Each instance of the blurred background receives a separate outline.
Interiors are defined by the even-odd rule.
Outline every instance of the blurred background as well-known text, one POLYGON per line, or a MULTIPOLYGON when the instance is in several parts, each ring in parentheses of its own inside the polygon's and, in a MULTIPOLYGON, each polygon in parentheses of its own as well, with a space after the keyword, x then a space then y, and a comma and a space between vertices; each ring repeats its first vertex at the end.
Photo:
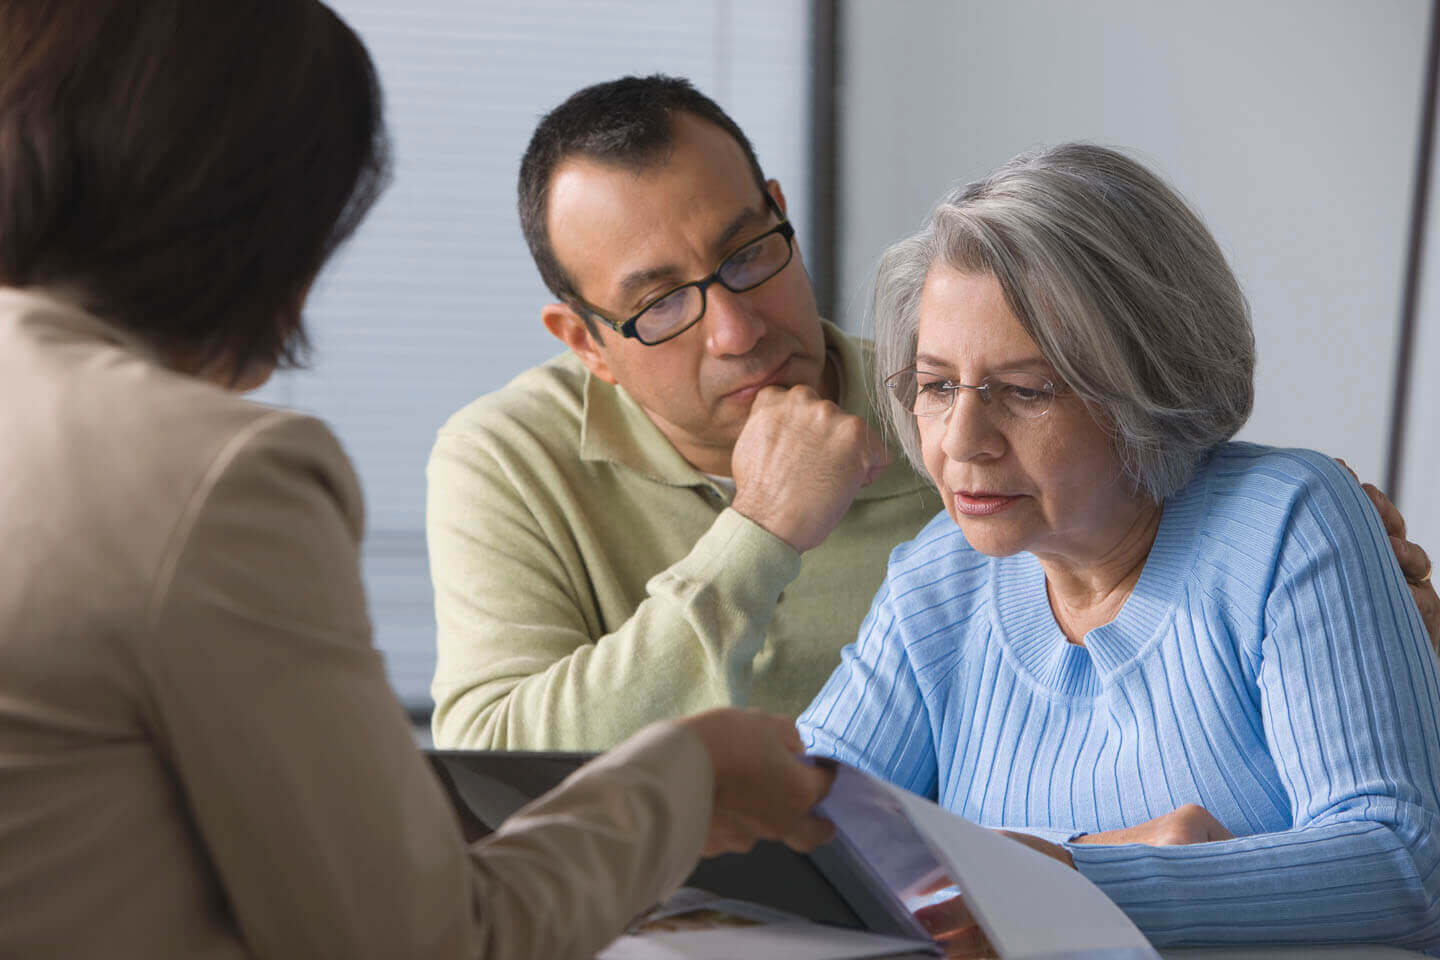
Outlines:
POLYGON ((455 409, 560 351, 538 320, 548 299, 521 237, 513 199, 519 158, 538 117, 583 85, 635 72, 686 75, 730 113, 751 138, 766 174, 781 180, 823 311, 849 329, 863 331, 870 270, 885 246, 916 228, 941 194, 1031 147, 1078 138, 1125 148, 1177 186, 1214 231, 1251 299, 1259 352, 1256 409, 1242 439, 1323 449, 1394 492, 1415 539, 1440 556, 1440 251, 1434 202, 1417 222, 1417 198, 1432 172, 1423 162, 1432 6, 1428 0, 1172 0, 686 0, 407 0, 328 0, 370 46, 384 85, 396 159, 394 185, 315 290, 307 310, 317 349, 312 369, 278 376, 257 398, 302 409, 330 421, 357 464, 369 507, 364 561, 377 637, 397 692, 418 721, 428 715, 435 631, 424 543, 424 467, 436 430, 455 409), (1414 273, 1412 323, 1406 330, 1407 277, 1414 273), (1431 238, 1410 272, 1415 233, 1431 238))

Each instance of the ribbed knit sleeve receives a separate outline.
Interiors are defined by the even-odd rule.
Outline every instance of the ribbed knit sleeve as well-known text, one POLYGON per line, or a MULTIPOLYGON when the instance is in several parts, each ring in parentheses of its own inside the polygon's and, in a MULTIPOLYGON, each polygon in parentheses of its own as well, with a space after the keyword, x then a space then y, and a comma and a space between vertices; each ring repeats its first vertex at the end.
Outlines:
POLYGON ((834 758, 927 798, 936 796, 937 764, 924 703, 905 645, 896 640, 897 627, 888 581, 881 589, 861 627, 856 643, 843 648, 841 664, 797 722, 807 753, 834 758))
MULTIPOLYGON (((1293 828, 1209 844, 1173 847, 1073 845, 1076 867, 1108 893, 1158 945, 1194 942, 1374 941, 1425 949, 1440 941, 1440 850, 1434 833, 1440 824, 1440 741, 1436 668, 1416 611, 1375 513, 1352 479, 1327 458, 1298 452, 1266 458, 1274 483, 1254 487, 1290 497, 1289 518, 1275 562, 1264 612, 1264 635, 1249 653, 1255 660, 1260 713, 1270 752, 1289 800, 1293 828)), ((1237 515, 1234 535, 1246 535, 1237 515)))

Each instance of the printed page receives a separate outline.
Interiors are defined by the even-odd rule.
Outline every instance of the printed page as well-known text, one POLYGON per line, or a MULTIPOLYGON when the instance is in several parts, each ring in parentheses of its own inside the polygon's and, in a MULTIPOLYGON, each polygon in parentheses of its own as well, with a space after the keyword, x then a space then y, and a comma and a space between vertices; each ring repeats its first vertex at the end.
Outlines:
POLYGON ((964 894, 964 901, 1003 960, 1035 960, 1051 958, 1070 960, 1158 960, 1159 956, 1136 927, 1112 901, 1079 872, 1002 835, 957 816, 903 789, 866 778, 890 792, 915 826, 923 833, 964 894))
POLYGON ((783 957, 787 960, 873 960, 903 954, 911 956, 935 952, 929 941, 908 940, 812 923, 799 917, 747 902, 723 898, 692 888, 684 888, 637 920, 624 935, 601 952, 596 960, 735 960, 739 958, 783 957))

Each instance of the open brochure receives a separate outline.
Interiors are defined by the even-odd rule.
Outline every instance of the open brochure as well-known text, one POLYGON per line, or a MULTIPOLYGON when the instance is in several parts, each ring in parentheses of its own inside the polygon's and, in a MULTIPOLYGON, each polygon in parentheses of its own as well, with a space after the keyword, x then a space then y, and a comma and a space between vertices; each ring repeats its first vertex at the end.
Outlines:
MULTIPOLYGON (((839 764, 835 783, 818 811, 836 824, 836 839, 806 856, 777 844, 760 844, 751 853, 704 860, 687 882, 687 888, 644 917, 602 955, 605 960, 703 960, 714 957, 863 958, 913 954, 998 957, 1011 960, 1151 960, 1159 956, 1115 904, 1080 873, 1013 840, 949 813, 931 802, 839 764)), ((521 805, 550 788, 587 758, 583 755, 431 751, 431 760, 467 824, 467 833, 493 828, 521 805)))
POLYGON ((934 926, 920 923, 927 910, 958 897, 996 955, 1005 960, 1083 960, 1150 960, 1159 956, 1125 914, 1082 874, 1018 842, 952 814, 927 800, 839 764, 835 783, 819 810, 837 826, 837 838, 818 854, 822 864, 831 857, 848 862, 849 870, 822 869, 848 901, 871 895, 897 928, 908 931, 915 940, 929 942, 934 926), (858 876, 864 890, 848 889, 858 876))

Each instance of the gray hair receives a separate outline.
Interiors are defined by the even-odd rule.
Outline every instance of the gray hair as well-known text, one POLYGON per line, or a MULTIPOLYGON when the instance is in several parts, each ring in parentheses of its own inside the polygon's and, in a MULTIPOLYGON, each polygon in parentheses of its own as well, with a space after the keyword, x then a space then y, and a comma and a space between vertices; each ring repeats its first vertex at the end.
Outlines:
POLYGON ((938 262, 963 272, 994 275, 1011 310, 1047 360, 1113 438, 1125 473, 1136 489, 1159 501, 1186 485, 1204 454, 1233 436, 1248 418, 1253 403, 1254 341, 1247 301, 1214 238, 1176 192, 1139 163, 1111 149, 1075 142, 1018 156, 980 181, 953 190, 939 203, 920 232, 888 248, 878 267, 874 291, 875 385, 883 417, 912 463, 924 472, 916 421, 884 388, 885 376, 915 364, 920 295, 930 268, 938 262))

